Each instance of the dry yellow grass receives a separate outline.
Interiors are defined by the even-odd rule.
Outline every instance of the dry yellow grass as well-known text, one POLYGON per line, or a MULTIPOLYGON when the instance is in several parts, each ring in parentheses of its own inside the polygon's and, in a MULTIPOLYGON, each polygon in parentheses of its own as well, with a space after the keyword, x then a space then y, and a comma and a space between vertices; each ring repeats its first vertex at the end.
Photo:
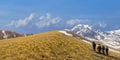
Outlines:
POLYGON ((0 60, 120 60, 119 56, 120 54, 110 53, 110 56, 106 56, 98 54, 94 52, 93 51, 91 45, 88 44, 82 41, 72 37, 66 36, 64 34, 60 33, 57 31, 53 31, 44 33, 41 34, 37 34, 32 36, 24 37, 15 38, 6 40, 1 40, 0 43, 0 60))

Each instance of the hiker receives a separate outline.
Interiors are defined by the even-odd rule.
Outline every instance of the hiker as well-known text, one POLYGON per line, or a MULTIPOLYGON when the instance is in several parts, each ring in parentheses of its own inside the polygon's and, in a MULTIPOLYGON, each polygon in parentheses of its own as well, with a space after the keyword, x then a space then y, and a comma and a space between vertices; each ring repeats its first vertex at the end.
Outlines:
POLYGON ((96 52, 96 44, 93 40, 92 44, 94 52, 95 50, 96 52))
POLYGON ((101 46, 102 45, 98 44, 97 49, 99 54, 101 54, 101 46))
POLYGON ((108 52, 109 50, 108 46, 106 46, 105 50, 106 52, 107 57, 108 56, 108 52))
POLYGON ((103 45, 101 46, 102 54, 106 55, 105 54, 105 46, 103 45))

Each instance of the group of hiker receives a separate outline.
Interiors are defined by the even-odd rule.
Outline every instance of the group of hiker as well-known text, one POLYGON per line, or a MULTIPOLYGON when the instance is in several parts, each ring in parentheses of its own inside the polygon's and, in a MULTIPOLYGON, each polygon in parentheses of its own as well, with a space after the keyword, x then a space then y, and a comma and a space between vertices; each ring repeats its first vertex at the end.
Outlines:
POLYGON ((108 57, 108 54, 109 48, 106 46, 100 44, 96 44, 93 40, 92 44, 93 48, 94 51, 100 54, 107 55, 108 57))

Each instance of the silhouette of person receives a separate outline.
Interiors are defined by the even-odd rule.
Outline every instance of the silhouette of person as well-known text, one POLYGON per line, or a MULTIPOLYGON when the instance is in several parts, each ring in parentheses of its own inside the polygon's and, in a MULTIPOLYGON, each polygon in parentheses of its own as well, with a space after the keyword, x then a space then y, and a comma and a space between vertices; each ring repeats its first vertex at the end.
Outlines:
POLYGON ((105 54, 105 46, 103 45, 101 46, 102 54, 106 55, 105 54))
POLYGON ((99 54, 101 54, 101 46, 102 45, 98 44, 97 49, 99 54))
POLYGON ((92 44, 94 52, 95 50, 96 52, 96 44, 93 40, 92 44))
POLYGON ((108 52, 109 50, 108 46, 106 46, 105 50, 106 52, 107 57, 108 56, 108 52))

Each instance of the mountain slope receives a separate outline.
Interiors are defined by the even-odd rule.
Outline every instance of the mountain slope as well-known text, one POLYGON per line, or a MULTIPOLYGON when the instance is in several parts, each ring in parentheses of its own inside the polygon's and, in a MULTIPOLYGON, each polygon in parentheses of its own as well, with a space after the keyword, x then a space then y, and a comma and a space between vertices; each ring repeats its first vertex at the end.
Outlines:
POLYGON ((100 31, 96 29, 92 28, 92 26, 81 24, 79 24, 75 26, 71 29, 67 31, 70 31, 75 32, 77 34, 81 35, 85 38, 90 41, 92 40, 93 41, 94 40, 108 46, 115 49, 120 51, 120 30, 109 31, 105 31, 104 33, 104 31, 100 31))
POLYGON ((0 30, 0 39, 2 39, 13 38, 23 36, 23 35, 13 31, 5 30, 0 30))
POLYGON ((92 26, 80 24, 76 26, 71 29, 71 31, 76 32, 74 33, 79 34, 87 38, 90 38, 100 40, 105 38, 103 32, 101 32, 92 28, 92 26))
POLYGON ((113 35, 117 35, 120 36, 120 30, 115 30, 111 31, 107 31, 107 33, 109 33, 113 35))
POLYGON ((50 31, 52 32, 41 33, 43 34, 38 34, 26 37, 21 37, 4 40, 1 40, 0 43, 0 60, 120 60, 120 55, 115 53, 110 52, 110 56, 106 56, 98 54, 94 52, 93 51, 91 45, 88 44, 82 41, 72 37, 64 35, 64 34, 57 31, 50 31))

